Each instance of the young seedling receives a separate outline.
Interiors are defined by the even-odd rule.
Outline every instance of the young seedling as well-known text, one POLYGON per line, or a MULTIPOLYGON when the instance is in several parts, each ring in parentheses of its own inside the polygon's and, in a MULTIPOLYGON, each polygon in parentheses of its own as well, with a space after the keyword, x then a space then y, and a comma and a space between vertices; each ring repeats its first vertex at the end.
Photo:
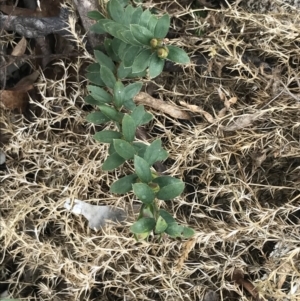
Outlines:
POLYGON ((183 192, 185 184, 180 180, 170 176, 159 176, 152 167, 155 162, 162 161, 168 158, 168 152, 163 149, 161 140, 157 139, 149 145, 135 141, 136 127, 147 124, 154 117, 141 105, 137 106, 133 100, 142 88, 142 83, 137 81, 126 85, 121 81, 130 78, 139 78, 145 76, 152 78, 157 76, 162 72, 166 59, 177 63, 186 64, 190 62, 188 55, 180 48, 169 45, 166 38, 170 25, 170 18, 167 14, 159 18, 151 13, 149 9, 143 11, 141 6, 136 7, 128 5, 128 1, 110 0, 107 4, 107 18, 97 11, 90 12, 88 16, 98 22, 90 28, 95 32, 101 34, 109 34, 112 38, 105 38, 104 51, 94 50, 96 62, 87 67, 87 77, 92 84, 87 86, 89 94, 84 100, 88 103, 97 106, 100 110, 92 113, 87 116, 88 121, 98 125, 109 122, 114 122, 118 131, 105 130, 96 133, 94 137, 97 141, 109 144, 109 155, 102 166, 102 170, 109 171, 119 167, 127 161, 133 164, 134 172, 114 182, 110 188, 111 193, 124 194, 132 191, 142 204, 139 216, 136 222, 131 226, 131 230, 137 239, 145 239, 153 232, 158 235, 165 233, 173 237, 190 237, 195 233, 192 229, 179 225, 171 215, 158 207, 158 200, 168 201, 177 197, 183 192))

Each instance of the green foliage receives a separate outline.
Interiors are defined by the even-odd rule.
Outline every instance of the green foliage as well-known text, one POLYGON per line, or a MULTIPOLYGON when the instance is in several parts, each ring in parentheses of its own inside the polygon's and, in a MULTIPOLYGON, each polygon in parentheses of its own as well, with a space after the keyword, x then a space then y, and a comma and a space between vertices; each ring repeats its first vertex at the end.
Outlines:
POLYGON ((134 193, 143 203, 147 204, 151 204, 155 199, 155 194, 152 189, 151 187, 144 183, 137 183, 133 184, 133 191, 134 193))
POLYGON ((139 178, 143 183, 147 183, 151 182, 152 178, 152 175, 150 167, 148 162, 144 159, 136 155, 134 158, 134 167, 137 174, 139 178))
POLYGON ((174 46, 166 45, 167 41, 166 36, 170 26, 170 15, 164 15, 159 18, 148 9, 144 10, 140 6, 136 7, 128 4, 128 0, 110 0, 107 4, 107 18, 98 11, 89 12, 88 17, 97 21, 90 29, 96 33, 101 34, 106 33, 112 36, 105 39, 104 44, 105 52, 98 50, 94 51, 96 62, 91 64, 87 69, 87 77, 91 84, 87 86, 89 94, 84 100, 89 104, 97 106, 99 110, 88 115, 86 120, 98 125, 110 122, 115 122, 115 130, 103 130, 95 133, 94 139, 100 142, 109 144, 108 156, 102 166, 102 170, 110 171, 121 166, 127 161, 133 166, 135 172, 119 179, 111 185, 110 192, 118 194, 125 194, 131 191, 142 203, 139 216, 136 222, 131 226, 131 230, 137 239, 146 239, 151 232, 160 236, 165 233, 173 237, 190 237, 195 234, 192 229, 179 225, 171 215, 158 207, 158 200, 167 201, 179 196, 184 191, 184 183, 179 179, 169 176, 159 176, 152 167, 157 162, 168 159, 168 153, 163 147, 160 139, 155 140, 149 145, 135 140, 137 127, 149 123, 153 117, 142 105, 135 106, 134 98, 142 88, 142 82, 138 81, 128 83, 128 79, 143 77, 147 75, 151 78, 158 76, 163 70, 165 59, 182 64, 189 64, 189 58, 183 50, 174 46))
POLYGON ((156 222, 154 218, 144 217, 140 219, 131 226, 131 231, 136 234, 145 233, 149 232, 155 228, 156 222))
MULTIPOLYGON (((121 78, 131 75, 138 77, 141 72, 145 72, 148 68, 148 76, 151 78, 158 76, 163 70, 165 59, 181 64, 188 64, 190 61, 188 55, 181 49, 175 46, 171 46, 167 45, 168 39, 166 39, 170 26, 170 17, 167 13, 159 18, 151 13, 149 9, 143 11, 141 6, 135 7, 131 5, 124 7, 124 3, 119 0, 110 0, 107 5, 109 19, 104 18, 102 14, 95 12, 91 13, 91 17, 98 22, 89 29, 98 34, 108 33, 112 38, 110 43, 105 43, 107 55, 111 57, 102 64, 113 72, 111 61, 119 62, 123 62, 122 68, 119 71, 121 78), (124 75, 124 68, 129 69, 128 74, 124 75)), ((105 56, 95 52, 96 59, 100 63, 104 61, 105 56)), ((101 77, 105 83, 105 79, 101 77)))
POLYGON ((138 178, 136 174, 131 174, 120 179, 113 183, 110 189, 111 192, 113 193, 120 194, 124 194, 132 190, 132 186, 136 181, 138 178))

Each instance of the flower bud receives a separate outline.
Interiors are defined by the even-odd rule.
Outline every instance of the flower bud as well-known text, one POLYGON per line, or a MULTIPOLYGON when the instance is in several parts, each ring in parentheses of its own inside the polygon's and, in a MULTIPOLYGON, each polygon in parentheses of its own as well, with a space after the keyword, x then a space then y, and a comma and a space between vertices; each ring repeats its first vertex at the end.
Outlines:
POLYGON ((167 58, 169 52, 167 47, 161 47, 157 49, 157 54, 159 58, 163 59, 167 58))
POLYGON ((152 48, 156 48, 156 47, 158 44, 158 40, 154 38, 152 40, 151 38, 150 44, 152 48))
POLYGON ((149 185, 154 193, 157 193, 160 189, 159 185, 156 183, 151 182, 149 185))

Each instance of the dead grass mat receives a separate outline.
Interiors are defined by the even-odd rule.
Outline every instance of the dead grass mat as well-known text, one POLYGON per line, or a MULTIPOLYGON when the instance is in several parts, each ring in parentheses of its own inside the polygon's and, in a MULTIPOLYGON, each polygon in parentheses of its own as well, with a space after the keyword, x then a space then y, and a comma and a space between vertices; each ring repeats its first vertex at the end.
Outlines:
MULTIPOLYGON (((107 155, 107 146, 95 142, 91 136, 95 128, 84 120, 88 112, 83 101, 85 80, 80 75, 83 62, 90 59, 86 54, 74 63, 59 61, 56 66, 64 75, 54 81, 41 76, 36 86, 41 100, 31 99, 31 108, 40 108, 40 115, 28 122, 24 117, 3 109, 0 114, 3 131, 10 141, 2 147, 7 157, 6 168, 1 170, 1 190, 0 279, 2 292, 7 289, 12 297, 33 300, 202 300, 206 292, 214 291, 220 300, 254 300, 250 293, 237 281, 232 281, 232 273, 237 270, 243 271, 245 278, 254 285, 258 300, 300 300, 299 224, 300 182, 300 82, 300 35, 298 11, 258 14, 241 5, 208 10, 206 18, 201 18, 198 12, 170 1, 158 5, 152 1, 145 5, 172 12, 177 19, 174 27, 186 33, 173 42, 187 49, 191 57, 198 52, 210 55, 207 72, 198 75, 193 66, 186 68, 184 73, 165 74, 154 80, 158 86, 155 97, 178 106, 183 102, 201 108, 200 113, 194 113, 193 121, 179 121, 151 108, 156 119, 147 130, 153 138, 161 137, 170 155, 167 164, 172 175, 182 178, 187 184, 185 193, 173 202, 164 204, 179 221, 195 229, 196 235, 191 241, 183 241, 166 238, 159 242, 152 236, 149 242, 136 242, 129 232, 129 227, 110 227, 103 232, 90 230, 85 219, 70 214, 63 208, 65 197, 77 198, 96 204, 114 205, 125 209, 126 202, 134 202, 132 195, 119 197, 108 192, 110 184, 132 167, 127 165, 111 173, 101 172, 101 165, 107 155), (250 52, 262 62, 258 65, 241 60, 244 52, 250 52), (74 73, 78 75, 75 82, 72 77, 74 73), (233 96, 236 101, 228 105, 233 96)), ((181 108, 190 111, 188 106, 181 108)))

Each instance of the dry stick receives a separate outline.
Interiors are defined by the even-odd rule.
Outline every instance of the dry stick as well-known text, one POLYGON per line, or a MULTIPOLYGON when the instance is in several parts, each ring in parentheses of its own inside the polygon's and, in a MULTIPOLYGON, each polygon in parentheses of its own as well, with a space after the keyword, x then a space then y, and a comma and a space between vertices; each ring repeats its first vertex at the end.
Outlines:
POLYGON ((174 105, 169 104, 159 99, 154 98, 148 94, 143 92, 141 92, 136 96, 135 96, 134 100, 136 103, 145 105, 153 108, 171 116, 174 118, 179 119, 184 119, 189 120, 191 119, 191 115, 187 112, 174 105))
POLYGON ((256 301, 263 301, 263 299, 259 297, 259 293, 253 284, 248 280, 244 279, 244 274, 241 270, 235 269, 233 272, 232 276, 232 280, 236 282, 239 285, 246 289, 253 297, 256 301))
MULTIPOLYGON (((6 75, 7 75, 6 71, 7 71, 5 67, 4 70, 0 70, 0 71, 4 73, 0 78, 0 83, 2 86, 2 82, 3 80, 3 85, 2 89, 4 90, 6 86, 6 75)), ((2 22, 1 16, 0 14, 0 36, 4 35, 3 34, 3 30, 5 30, 1 27, 4 25, 5 27, 5 24, 2 24, 3 20, 2 22)), ((17 0, 15 4, 14 3, 13 8, 16 8, 18 4, 19 0, 17 0)), ((6 23, 7 22, 8 22, 10 16, 8 16, 6 23)), ((2 57, 0 61, 2 64, 2 57)), ((1 50, 0 53, 1 55, 1 50)))
POLYGON ((8 31, 14 31, 18 33, 18 34, 27 38, 36 38, 45 36, 49 34, 54 33, 67 36, 71 36, 67 29, 68 27, 68 18, 70 14, 69 9, 65 7, 61 9, 59 16, 55 17, 51 17, 41 18, 32 17, 12 16, 0 15, 0 29, 8 31))
POLYGON ((95 22, 95 21, 88 18, 87 15, 89 11, 98 10, 99 10, 99 1, 97 0, 74 0, 74 4, 76 5, 82 24, 87 34, 86 37, 87 37, 87 41, 86 48, 88 52, 93 53, 93 49, 98 45, 104 43, 104 40, 106 35, 105 34, 101 35, 98 35, 89 31, 89 29, 95 22))

